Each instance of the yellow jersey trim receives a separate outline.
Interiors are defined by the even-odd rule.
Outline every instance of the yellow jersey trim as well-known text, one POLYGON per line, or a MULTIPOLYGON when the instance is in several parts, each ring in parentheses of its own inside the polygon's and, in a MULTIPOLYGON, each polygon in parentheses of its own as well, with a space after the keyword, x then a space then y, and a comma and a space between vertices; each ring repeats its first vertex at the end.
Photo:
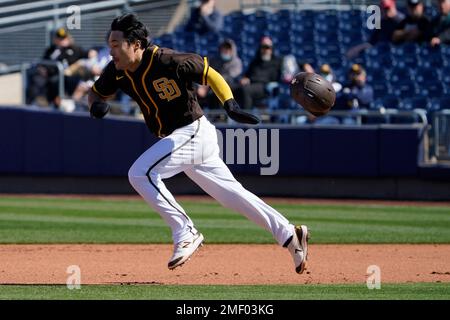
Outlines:
POLYGON ((132 86, 134 90, 143 104, 145 105, 147 109, 149 114, 150 114, 150 109, 149 107, 142 98, 137 90, 133 80, 131 76, 130 76, 126 70, 125 71, 126 76, 130 79, 132 86))
POLYGON ((211 67, 210 66, 209 71, 207 77, 208 78, 208 82, 211 88, 217 97, 221 102, 222 104, 226 101, 233 98, 233 95, 231 89, 226 81, 216 70, 211 67))
POLYGON ((151 96, 147 89, 145 82, 145 78, 152 65, 154 56, 157 50, 158 50, 158 46, 155 46, 155 48, 153 50, 149 65, 143 74, 142 79, 142 83, 144 90, 154 106, 156 110, 155 113, 155 119, 156 117, 158 124, 159 122, 159 128, 157 136, 160 136, 162 128, 162 124, 160 119, 158 115, 159 109, 157 105, 151 96))
POLYGON ((97 94, 103 98, 107 98, 111 96, 110 94, 110 96, 104 95, 99 92, 95 86, 95 82, 92 87, 93 91, 97 94))
POLYGON ((207 75, 209 66, 207 57, 204 57, 204 67, 202 81, 202 85, 207 85, 207 75))

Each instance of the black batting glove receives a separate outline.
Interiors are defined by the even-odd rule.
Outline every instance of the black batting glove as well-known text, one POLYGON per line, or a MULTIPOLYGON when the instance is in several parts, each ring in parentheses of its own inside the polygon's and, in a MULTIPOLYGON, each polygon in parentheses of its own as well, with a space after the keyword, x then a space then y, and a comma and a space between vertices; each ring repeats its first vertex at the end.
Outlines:
POLYGON ((93 102, 90 109, 90 113, 92 118, 100 119, 104 117, 110 110, 110 106, 108 103, 104 102, 94 101, 96 102, 93 102))
POLYGON ((224 108, 230 118, 237 122, 249 124, 253 124, 254 125, 259 123, 260 119, 254 115, 248 113, 241 110, 237 102, 233 99, 228 99, 228 100, 224 102, 224 108))

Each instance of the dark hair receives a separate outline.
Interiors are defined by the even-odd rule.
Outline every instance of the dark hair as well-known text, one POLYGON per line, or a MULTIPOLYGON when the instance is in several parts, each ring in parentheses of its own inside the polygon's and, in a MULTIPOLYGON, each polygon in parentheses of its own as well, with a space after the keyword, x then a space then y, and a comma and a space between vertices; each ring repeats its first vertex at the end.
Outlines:
POLYGON ((150 44, 149 37, 149 32, 145 25, 141 22, 140 22, 135 14, 127 13, 114 19, 111 25, 111 31, 122 31, 124 37, 129 44, 134 43, 139 40, 141 43, 141 48, 144 49, 150 44))
POLYGON ((233 47, 233 46, 232 42, 228 39, 224 40, 221 44, 220 42, 219 48, 223 48, 232 49, 233 47))

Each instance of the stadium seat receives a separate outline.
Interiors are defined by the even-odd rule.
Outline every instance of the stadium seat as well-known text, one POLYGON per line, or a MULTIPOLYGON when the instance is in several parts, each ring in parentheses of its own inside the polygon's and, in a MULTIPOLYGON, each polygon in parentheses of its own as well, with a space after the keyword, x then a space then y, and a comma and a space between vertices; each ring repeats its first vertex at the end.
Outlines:
POLYGON ((444 46, 438 46, 432 47, 429 45, 423 45, 418 47, 418 52, 419 56, 424 56, 437 55, 441 55, 441 49, 446 47, 444 46))
POLYGON ((383 68, 366 68, 367 76, 367 80, 369 83, 373 83, 386 82, 387 80, 387 73, 385 69, 383 68))
POLYGON ((394 95, 401 99, 407 98, 412 96, 416 94, 416 86, 414 82, 410 80, 403 80, 398 82, 392 83, 391 81, 391 86, 393 87, 393 91, 394 95))
POLYGON ((441 53, 445 60, 450 61, 450 45, 442 45, 441 48, 441 53))
POLYGON ((377 99, 376 98, 376 102, 374 106, 377 110, 378 109, 381 107, 383 107, 387 109, 398 109, 400 104, 400 101, 398 97, 388 94, 381 98, 377 99))
POLYGON ((361 12, 360 10, 346 10, 344 11, 339 11, 337 14, 340 21, 349 21, 360 20, 362 19, 361 12))
POLYGON ((367 65, 368 67, 377 68, 391 68, 392 66, 392 59, 390 55, 378 55, 374 56, 366 55, 367 59, 367 65))
POLYGON ((302 10, 300 11, 296 11, 294 15, 294 19, 298 21, 314 21, 315 17, 315 12, 312 10, 302 10))
POLYGON ((279 18, 280 22, 282 20, 290 19, 293 19, 295 12, 291 10, 287 9, 282 9, 280 10, 273 15, 275 15, 279 18))
POLYGON ((434 6, 425 6, 425 8, 424 12, 427 17, 431 20, 438 16, 439 14, 438 9, 434 6))
POLYGON ((345 84, 347 81, 347 76, 348 68, 344 67, 340 66, 342 67, 333 70, 336 78, 336 81, 342 84, 345 84))
POLYGON ((353 33, 340 33, 338 39, 346 49, 347 49, 355 45, 359 44, 363 41, 363 37, 361 33, 362 32, 355 32, 353 33))
POLYGON ((292 54, 300 56, 316 56, 314 44, 306 44, 303 46, 295 46, 295 43, 294 45, 292 54))
POLYGON ((421 122, 420 119, 419 115, 415 114, 409 115, 390 115, 389 118, 389 123, 394 124, 408 124, 419 123, 421 122))
POLYGON ((420 66, 426 68, 433 68, 438 69, 442 68, 444 64, 444 60, 443 60, 441 55, 439 54, 431 54, 428 56, 420 56, 418 62, 418 66, 420 66))
POLYGON ((404 67, 393 67, 388 74, 388 78, 391 84, 395 84, 397 82, 407 80, 412 80, 412 74, 411 69, 404 67))
POLYGON ((310 32, 296 32, 294 31, 295 36, 292 38, 293 42, 295 45, 300 47, 301 46, 307 45, 315 47, 314 46, 315 41, 315 37, 314 33, 310 32))
POLYGON ((270 12, 263 10, 257 10, 256 12, 248 14, 244 14, 243 17, 244 22, 255 23, 257 24, 264 23, 268 20, 268 17, 272 15, 270 12))
POLYGON ((400 56, 392 55, 392 66, 396 67, 415 68, 418 64, 418 58, 414 55, 408 55, 400 56))
POLYGON ((189 46, 193 46, 198 40, 199 36, 195 33, 190 32, 178 31, 173 35, 173 42, 175 46, 183 48, 185 45, 189 46))
POLYGON ((349 61, 344 60, 343 63, 349 67, 347 68, 350 68, 352 64, 359 64, 365 66, 367 65, 367 60, 365 55, 360 55, 354 58, 349 61))
POLYGON ((446 66, 448 67, 444 67, 441 72, 441 78, 442 82, 447 86, 450 86, 450 66, 446 66))
POLYGON ((425 82, 421 84, 420 89, 422 94, 428 96, 432 98, 438 98, 442 96, 445 92, 442 83, 441 83, 437 81, 435 82, 425 82))
POLYGON ((339 45, 337 34, 335 33, 329 32, 331 33, 324 32, 326 33, 316 33, 315 39, 317 44, 321 46, 334 45, 339 45))
POLYGON ((353 20, 345 21, 340 21, 339 26, 339 30, 344 33, 347 32, 351 32, 354 30, 359 30, 362 28, 363 24, 360 19, 356 20, 357 19, 353 20))
POLYGON ((376 54, 377 54, 386 55, 384 54, 391 55, 391 52, 392 44, 388 42, 381 42, 379 43, 378 43, 370 49, 376 50, 376 54))
POLYGON ((441 97, 439 100, 439 109, 441 110, 446 109, 450 109, 450 95, 448 95, 441 97))
POLYGON ((300 22, 296 21, 293 21, 291 25, 291 29, 296 32, 306 32, 310 33, 315 27, 314 21, 304 21, 300 22))
POLYGON ((292 54, 293 50, 293 49, 290 43, 277 43, 275 40, 274 42, 275 45, 274 50, 275 54, 280 56, 281 54, 282 56, 292 54))
POLYGON ((258 48, 260 42, 261 36, 258 34, 248 33, 244 33, 241 38, 242 44, 244 47, 248 47, 254 51, 258 48))
POLYGON ((339 69, 342 65, 342 60, 341 55, 324 55, 326 56, 321 56, 318 60, 318 65, 327 64, 329 64, 330 65, 332 69, 339 69))
POLYGON ((430 101, 429 100, 426 96, 414 96, 414 97, 403 99, 400 104, 399 107, 400 110, 406 110, 423 109, 428 110, 430 101))
POLYGON ((432 122, 432 116, 434 112, 442 110, 441 109, 440 102, 440 98, 432 98, 428 109, 427 110, 427 117, 429 120, 429 122, 432 122))
POLYGON ((413 43, 404 43, 406 44, 392 46, 391 51, 394 56, 399 56, 397 57, 404 56, 416 56, 416 53, 417 55, 419 51, 419 47, 417 44, 413 43))
POLYGON ((265 26, 263 27, 259 26, 255 24, 247 24, 247 23, 243 25, 242 28, 239 32, 242 35, 246 35, 255 37, 260 38, 266 31, 265 26))
POLYGON ((440 75, 436 68, 426 67, 418 67, 415 72, 415 75, 414 80, 419 84, 421 84, 425 82, 429 82, 440 81, 440 75))
POLYGON ((319 56, 324 57, 328 56, 329 55, 341 55, 341 50, 338 44, 329 44, 327 45, 318 47, 316 52, 319 56))
POLYGON ((384 82, 374 83, 369 83, 371 84, 374 91, 374 94, 375 98, 380 98, 385 96, 389 93, 393 91, 388 83, 383 81, 384 82))
POLYGON ((314 17, 314 20, 317 26, 320 24, 326 24, 328 25, 337 27, 339 24, 339 19, 337 15, 332 13, 331 14, 323 11, 315 11, 317 12, 314 17))
MULTIPOLYGON (((391 60, 391 53, 388 51, 379 51, 376 47, 372 47, 372 48, 365 50, 364 55, 365 56, 367 61, 370 61, 371 66, 365 66, 369 68, 372 67, 373 70, 380 69, 382 63, 386 61, 391 60)), ((381 68, 385 70, 385 67, 381 68)))

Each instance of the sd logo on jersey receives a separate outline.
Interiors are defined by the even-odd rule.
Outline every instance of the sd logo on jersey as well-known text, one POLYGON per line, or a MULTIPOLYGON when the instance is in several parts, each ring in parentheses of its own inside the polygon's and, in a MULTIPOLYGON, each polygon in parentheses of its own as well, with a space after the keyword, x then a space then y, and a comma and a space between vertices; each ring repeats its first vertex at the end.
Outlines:
POLYGON ((165 77, 153 81, 153 85, 155 89, 159 94, 159 99, 170 101, 182 95, 179 88, 176 83, 173 79, 170 79, 170 80, 165 77))

